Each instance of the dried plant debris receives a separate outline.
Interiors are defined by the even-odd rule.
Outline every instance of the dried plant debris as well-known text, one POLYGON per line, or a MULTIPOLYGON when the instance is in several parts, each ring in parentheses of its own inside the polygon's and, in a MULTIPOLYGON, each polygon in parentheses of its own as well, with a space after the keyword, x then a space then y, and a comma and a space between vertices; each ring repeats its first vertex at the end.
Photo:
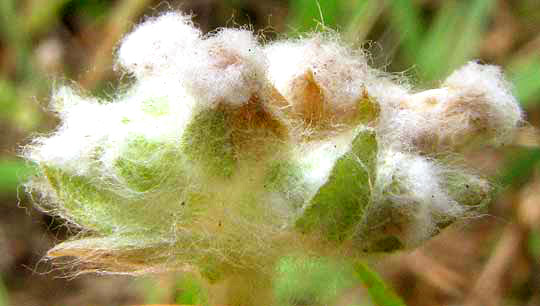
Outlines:
POLYGON ((50 257, 73 257, 81 270, 131 274, 174 269, 198 270, 212 281, 239 271, 268 271, 284 255, 300 252, 317 255, 348 254, 355 257, 367 253, 387 252, 416 247, 453 222, 475 214, 488 203, 492 187, 488 180, 456 162, 463 151, 471 146, 500 145, 510 137, 522 120, 522 113, 498 67, 471 62, 449 76, 439 88, 417 92, 395 78, 368 66, 364 52, 350 48, 334 33, 316 33, 303 38, 262 44, 250 30, 225 28, 204 36, 187 15, 169 13, 145 21, 123 39, 117 53, 117 66, 137 79, 131 88, 108 101, 91 98, 71 87, 59 87, 52 96, 52 109, 62 121, 55 133, 34 139, 25 149, 24 156, 39 167, 39 174, 26 184, 41 209, 81 229, 80 234, 48 251, 50 257))

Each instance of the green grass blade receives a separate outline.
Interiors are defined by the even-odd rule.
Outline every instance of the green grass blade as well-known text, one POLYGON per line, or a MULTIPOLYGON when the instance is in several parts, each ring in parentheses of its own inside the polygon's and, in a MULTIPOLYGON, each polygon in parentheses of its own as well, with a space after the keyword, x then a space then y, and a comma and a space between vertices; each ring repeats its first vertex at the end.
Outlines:
POLYGON ((357 0, 350 9, 353 13, 344 31, 344 36, 347 41, 361 43, 364 41, 376 22, 387 5, 386 1, 357 0))
POLYGON ((540 103, 540 55, 536 55, 525 59, 514 60, 512 64, 510 64, 508 69, 510 73, 512 82, 514 86, 516 95, 523 107, 527 108, 536 104, 540 103))
POLYGON ((410 63, 414 62, 417 54, 418 46, 420 45, 422 37, 424 33, 424 26, 421 17, 419 6, 415 4, 413 0, 392 0, 389 7, 390 18, 389 22, 394 31, 400 35, 400 40, 406 61, 410 63))
POLYGON ((391 24, 401 36, 401 42, 407 66, 417 66, 419 78, 428 83, 443 78, 452 71, 472 59, 477 54, 490 14, 495 3, 495 0, 476 0, 465 2, 448 1, 443 3, 430 27, 424 33, 418 8, 411 0, 401 0, 392 2, 391 9, 391 24))
POLYGON ((290 13, 288 23, 289 28, 291 29, 292 35, 313 31, 317 29, 321 30, 320 24, 326 26, 324 27, 336 28, 340 9, 340 1, 308 0, 294 0, 290 2, 290 13))
POLYGON ((387 286, 379 275, 369 268, 364 264, 359 262, 354 265, 355 271, 358 277, 362 282, 367 289, 369 294, 374 302, 377 306, 406 306, 402 299, 388 286, 387 286))
POLYGON ((437 80, 447 72, 450 68, 447 64, 446 59, 450 56, 456 36, 455 26, 459 21, 462 13, 456 2, 452 1, 444 2, 443 6, 439 9, 433 23, 423 38, 422 42, 418 47, 417 57, 414 62, 408 63, 411 65, 416 65, 419 78, 427 83, 437 80))
POLYGON ((458 35, 449 57, 447 58, 448 66, 447 73, 456 68, 457 68, 477 55, 481 43, 481 39, 485 31, 493 8, 496 2, 493 0, 476 0, 468 2, 463 2, 462 14, 464 15, 463 20, 456 32, 458 35))

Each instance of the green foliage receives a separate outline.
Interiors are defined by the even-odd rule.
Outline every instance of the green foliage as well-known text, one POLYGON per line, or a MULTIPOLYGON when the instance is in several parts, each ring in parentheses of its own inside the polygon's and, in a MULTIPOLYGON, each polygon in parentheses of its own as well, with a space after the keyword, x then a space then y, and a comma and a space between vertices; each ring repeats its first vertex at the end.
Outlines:
POLYGON ((144 303, 149 304, 159 304, 165 301, 169 300, 167 294, 169 289, 164 286, 154 277, 146 277, 138 280, 137 284, 142 292, 144 297, 144 303))
POLYGON ((356 228, 354 235, 355 247, 365 253, 378 253, 382 252, 387 253, 402 250, 405 246, 402 240, 402 235, 407 227, 413 220, 410 215, 399 209, 396 209, 391 202, 386 201, 375 206, 371 205, 366 208, 360 223, 356 228))
POLYGON ((183 163, 179 151, 180 150, 169 143, 165 143, 148 140, 141 136, 137 136, 127 143, 127 147, 120 157, 115 161, 115 166, 122 179, 125 181, 128 186, 136 191, 143 192, 149 191, 164 183, 168 179, 172 177, 181 177, 181 170, 179 166, 183 163))
POLYGON ((490 188, 486 181, 480 180, 475 176, 464 173, 466 172, 455 171, 446 174, 445 181, 445 185, 447 186, 449 195, 460 204, 472 207, 480 208, 490 203, 491 197, 489 196, 490 188))
POLYGON ((362 131, 355 138, 352 145, 352 149, 337 161, 326 184, 321 187, 302 217, 296 223, 302 232, 308 232, 321 230, 324 236, 329 240, 342 241, 350 234, 352 227, 360 221, 365 207, 369 205, 371 197, 371 185, 370 180, 374 178, 374 168, 377 151, 377 143, 374 132, 362 131))
POLYGON ((0 279, 0 306, 7 306, 9 305, 9 301, 8 297, 9 297, 7 288, 6 287, 1 277, 0 279))
POLYGON ((17 101, 17 94, 15 84, 6 80, 0 79, 0 109, 2 109, 0 115, 3 120, 7 120, 16 114, 18 109, 16 101, 17 101))
POLYGON ((176 288, 177 291, 175 299, 175 303, 179 304, 192 305, 208 305, 208 298, 205 289, 202 285, 200 280, 192 275, 186 274, 180 277, 177 281, 176 288))
POLYGON ((64 6, 73 0, 47 0, 49 1, 42 2, 34 1, 30 7, 28 16, 25 19, 25 28, 27 32, 36 35, 43 33, 47 31, 59 21, 59 13, 64 6))
POLYGON ((17 3, 13 0, 4 0, 0 2, 0 34, 5 41, 15 52, 13 59, 16 61, 16 75, 17 79, 22 79, 29 76, 31 72, 31 62, 29 59, 30 55, 29 38, 25 33, 22 22, 24 19, 20 17, 17 11, 17 3))
POLYGON ((504 186, 509 186, 517 188, 529 181, 535 170, 539 168, 540 164, 540 149, 536 148, 528 149, 530 148, 520 148, 512 151, 508 156, 505 169, 498 177, 498 181, 504 186))
MULTIPOLYGON (((147 205, 147 199, 138 200, 122 194, 122 192, 114 189, 110 182, 96 180, 88 177, 66 172, 57 168, 47 166, 43 166, 41 170, 43 176, 47 179, 58 201, 62 202, 62 210, 55 213, 86 228, 93 230, 100 234, 109 235, 120 232, 127 236, 131 233, 148 235, 149 238, 158 237, 163 230, 167 230, 172 218, 166 222, 155 222, 161 216, 162 210, 169 207, 151 207, 147 205)), ((147 168, 141 168, 137 166, 133 168, 126 168, 125 171, 147 179, 138 183, 133 186, 142 189, 151 187, 154 180, 157 179, 154 171, 149 173, 147 168)), ((168 196, 175 197, 176 201, 170 200, 165 202, 172 206, 178 201, 174 193, 160 196, 166 200, 168 196)), ((129 163, 123 163, 124 167, 129 163)), ((45 202, 44 206, 49 205, 45 202)))
POLYGON ((377 20, 387 6, 387 1, 372 1, 360 0, 351 3, 356 3, 351 8, 352 15, 350 19, 346 24, 343 32, 346 39, 354 43, 363 43, 374 26, 377 20))
POLYGON ((534 54, 533 56, 529 56, 522 58, 520 57, 513 60, 510 64, 509 69, 512 76, 512 82, 515 88, 515 92, 518 99, 525 108, 537 106, 540 101, 540 55, 534 54), (536 105, 532 104, 536 101, 536 105))
POLYGON ((226 113, 222 111, 211 110, 206 110, 195 116, 193 120, 187 127, 183 135, 182 140, 186 157, 189 161, 196 162, 201 164, 205 172, 213 176, 225 178, 230 177, 233 173, 236 163, 232 140, 231 130, 226 113))
POLYGON ((16 192, 17 188, 21 181, 27 180, 29 176, 33 173, 33 169, 21 160, 11 159, 0 159, 0 195, 3 195, 16 192))
MULTIPOLYGON (((417 45, 414 55, 414 59, 418 68, 419 72, 422 76, 430 81, 434 80, 442 76, 451 67, 447 67, 445 61, 453 50, 454 36, 456 36, 455 25, 459 23, 460 13, 460 8, 455 1, 447 1, 442 4, 442 8, 437 12, 434 20, 422 38, 422 42, 417 45)), ((412 58, 409 63, 413 60, 412 58)))
POLYGON ((400 40, 405 58, 407 59, 408 63, 414 62, 417 58, 418 46, 421 45, 422 36, 425 30, 421 17, 419 6, 415 5, 412 0, 397 0, 395 1, 390 1, 389 9, 390 17, 388 21, 390 25, 400 36, 400 40))
POLYGON ((528 236, 528 246, 529 254, 534 258, 540 258, 540 228, 536 228, 531 231, 528 236))
POLYGON ((361 262, 352 263, 346 260, 323 257, 293 256, 288 256, 281 259, 277 266, 274 282, 274 291, 277 305, 332 305, 345 290, 352 288, 359 282, 366 288, 373 303, 378 306, 405 306, 405 304, 377 273, 361 262))
POLYGON ((298 185, 300 181, 301 170, 299 166, 292 163, 288 161, 276 161, 270 165, 267 173, 265 179, 265 187, 272 190, 285 191, 285 188, 298 185))
POLYGON ((331 305, 344 290, 352 288, 355 284, 354 274, 352 266, 349 262, 342 260, 337 260, 323 257, 289 256, 281 259, 276 268, 276 275, 274 279, 274 292, 277 304, 281 306, 294 305, 331 305))
POLYGON ((456 12, 456 14, 462 14, 462 18, 459 23, 460 27, 456 30, 459 35, 452 41, 455 43, 452 54, 448 57, 448 68, 447 73, 453 69, 458 67, 477 55, 478 50, 481 42, 482 35, 485 31, 490 13, 496 2, 493 0, 474 0, 464 4, 460 11, 456 12))
MULTIPOLYGON (((88 19, 89 22, 104 21, 106 16, 113 10, 113 6, 114 2, 109 1, 105 0, 69 0, 64 7, 65 10, 70 12, 79 16, 83 19, 88 19)), ((63 1, 61 0, 55 0, 58 1, 63 1)))
MULTIPOLYGON (((321 14, 326 26, 335 29, 342 29, 347 40, 355 42, 362 41, 372 32, 377 32, 374 27, 378 20, 384 17, 389 26, 398 36, 396 55, 393 65, 402 69, 414 68, 415 73, 428 84, 444 77, 451 71, 478 55, 481 42, 496 3, 494 0, 444 1, 434 13, 434 17, 428 24, 420 6, 412 0, 380 1, 359 0, 355 1, 330 1, 296 0, 291 3, 289 20, 288 24, 294 33, 312 31, 321 23, 321 14)), ((538 90, 537 59, 532 59, 518 68, 516 87, 519 98, 523 101, 529 101, 534 97, 540 97, 538 90)), ((385 52, 394 52, 387 49, 394 46, 383 46, 385 52)))
POLYGON ((444 2, 436 14, 435 19, 427 28, 422 22, 418 6, 414 4, 412 0, 400 0, 392 2, 391 8, 392 16, 390 21, 396 32, 400 33, 403 52, 408 66, 415 66, 422 80, 429 82, 439 79, 477 55, 478 49, 495 1, 491 0, 479 0, 459 2, 455 1, 444 2))
POLYGON ((65 212, 62 213, 74 222, 87 228, 95 230, 101 233, 111 233, 118 225, 126 222, 115 220, 117 216, 124 220, 121 214, 115 214, 113 207, 118 203, 122 202, 120 198, 111 192, 99 187, 87 177, 72 175, 57 168, 44 166, 42 169, 43 173, 56 193, 56 196, 62 201, 65 212))
MULTIPOLYGON (((357 122, 358 122, 364 125, 367 125, 375 121, 379 117, 380 113, 380 108, 378 104, 370 97, 366 95, 361 99, 357 103, 357 122)), ((366 152, 361 152, 364 153, 366 152)))
POLYGON ((354 268, 356 275, 363 284, 368 290, 369 294, 373 301, 377 306, 405 306, 405 303, 396 294, 390 287, 386 285, 380 276, 378 275, 364 264, 359 262, 355 263, 354 268))
POLYGON ((304 204, 304 200, 302 196, 304 189, 302 174, 302 170, 299 165, 289 161, 280 160, 278 161, 272 162, 268 165, 268 169, 264 179, 264 188, 270 191, 276 191, 286 196, 290 203, 290 205, 296 208, 300 208, 304 204))
POLYGON ((304 32, 312 31, 317 28, 321 29, 320 25, 332 28, 336 28, 338 18, 339 18, 341 6, 338 4, 344 1, 329 1, 307 0, 294 0, 290 2, 290 10, 289 25, 292 31, 292 34, 300 34, 304 32))

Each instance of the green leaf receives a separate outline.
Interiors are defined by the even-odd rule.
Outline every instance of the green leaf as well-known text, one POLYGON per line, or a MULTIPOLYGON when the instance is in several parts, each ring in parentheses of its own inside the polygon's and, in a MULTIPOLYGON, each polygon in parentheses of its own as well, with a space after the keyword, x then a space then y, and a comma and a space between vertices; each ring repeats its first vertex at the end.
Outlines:
POLYGON ((24 180, 30 176, 33 171, 33 169, 21 160, 10 159, 0 160, 0 195, 16 192, 17 188, 24 180))
POLYGON ((191 123, 187 127, 183 136, 183 141, 185 149, 184 152, 187 158, 191 162, 201 164, 207 174, 217 177, 227 178, 231 177, 235 169, 237 160, 234 151, 229 116, 222 111, 210 110, 206 110, 195 116, 191 123))
POLYGON ((371 201, 371 187, 370 180, 374 177, 376 156, 378 147, 375 134, 369 131, 362 131, 354 139, 351 150, 345 154, 336 162, 328 180, 318 191, 311 201, 303 216, 297 220, 296 226, 303 232, 321 231, 326 238, 331 241, 342 242, 350 235, 355 225, 359 223, 362 218, 365 209, 371 201))
POLYGON ((363 263, 357 262, 354 266, 356 274, 361 281, 367 289, 369 294, 373 301, 377 306, 406 306, 403 300, 388 286, 384 282, 380 276, 363 263))

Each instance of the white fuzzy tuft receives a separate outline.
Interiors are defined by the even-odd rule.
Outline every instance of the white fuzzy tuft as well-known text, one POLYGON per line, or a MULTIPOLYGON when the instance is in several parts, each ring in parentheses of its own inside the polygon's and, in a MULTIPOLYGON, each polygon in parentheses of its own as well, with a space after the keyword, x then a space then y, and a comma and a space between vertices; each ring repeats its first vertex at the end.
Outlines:
MULTIPOLYGON (((479 117, 484 116, 487 120, 487 128, 493 133, 494 141, 498 143, 507 140, 517 126, 522 121, 523 114, 516 99, 512 94, 510 85, 505 79, 500 67, 489 65, 482 65, 475 62, 471 62, 453 73, 447 78, 443 85, 458 98, 470 105, 469 110, 472 113, 468 116, 475 116, 479 117), (474 114, 477 108, 481 109, 478 114, 474 114)), ((463 111, 456 108, 456 112, 463 111)))
POLYGON ((226 103, 234 105, 241 105, 247 102, 253 94, 261 92, 266 65, 265 58, 262 53, 256 37, 250 31, 237 29, 223 29, 207 37, 203 37, 200 31, 194 27, 189 16, 173 13, 169 13, 146 22, 136 28, 134 32, 126 36, 121 45, 118 52, 118 63, 134 74, 140 80, 150 78, 167 78, 175 82, 175 86, 181 86, 193 96, 197 98, 198 104, 203 107, 212 107, 220 103, 226 103))
POLYGON ((339 41, 333 37, 328 37, 321 35, 315 35, 311 38, 279 42, 268 45, 265 50, 270 65, 268 71, 268 78, 275 87, 288 101, 293 106, 308 103, 302 100, 303 83, 298 81, 310 74, 318 87, 319 87, 328 111, 336 113, 344 112, 354 106, 363 96, 369 69, 364 54, 358 51, 355 52, 345 46, 339 41))
POLYGON ((259 94, 264 85, 264 73, 266 69, 266 62, 256 38, 251 31, 235 29, 223 29, 210 36, 200 44, 199 49, 194 51, 193 59, 186 59, 184 63, 179 63, 178 71, 188 89, 204 103, 211 104, 222 102, 234 105, 246 104, 252 95, 259 94))
POLYGON ((430 237, 436 229, 434 216, 441 215, 451 218, 462 216, 465 211, 460 205, 449 196, 441 180, 444 169, 433 161, 417 155, 404 153, 397 151, 389 150, 381 153, 379 159, 376 185, 377 189, 376 197, 380 197, 381 203, 389 203, 381 200, 385 199, 389 201, 405 214, 411 216, 412 220, 406 233, 406 244, 411 246, 416 245, 430 237))
POLYGON ((516 128, 522 119, 522 112, 516 100, 511 94, 509 86, 498 67, 479 64, 472 62, 455 72, 446 80, 441 88, 428 90, 413 94, 402 93, 401 97, 395 96, 383 100, 383 116, 378 129, 386 136, 387 146, 427 152, 451 150, 458 150, 472 142, 477 143, 484 143, 489 142, 498 144, 508 139, 516 128))
POLYGON ((131 33, 124 38, 118 51, 118 63, 134 74, 139 78, 150 76, 164 71, 170 68, 178 57, 183 57, 184 53, 195 48, 200 42, 202 34, 200 30, 194 27, 190 16, 174 13, 168 13, 159 17, 148 20, 140 25, 131 33))

